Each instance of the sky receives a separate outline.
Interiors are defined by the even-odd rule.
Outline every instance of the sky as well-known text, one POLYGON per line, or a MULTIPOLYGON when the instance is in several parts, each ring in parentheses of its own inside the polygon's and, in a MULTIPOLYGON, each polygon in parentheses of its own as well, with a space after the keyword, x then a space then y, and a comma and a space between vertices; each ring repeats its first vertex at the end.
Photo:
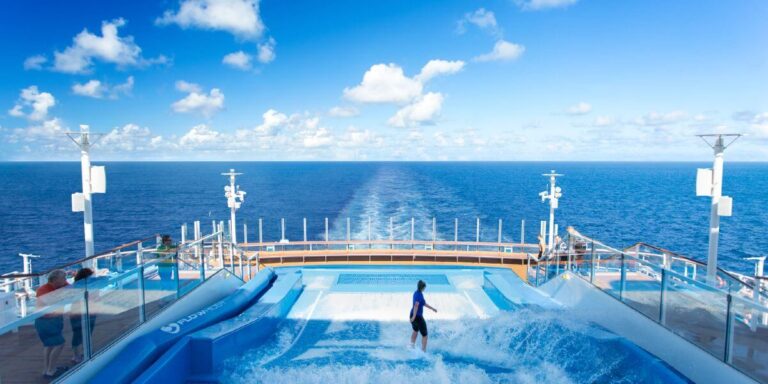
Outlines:
POLYGON ((745 133, 726 153, 726 160, 768 161, 768 7, 765 0, 652 2, 637 0, 422 0, 365 1, 179 0, 129 2, 30 0, 4 3, 0 23, 0 160, 78 160, 78 151, 63 132, 79 130, 82 123, 101 136, 93 150, 93 160, 202 160, 439 161, 447 160, 604 161, 697 161, 711 159, 712 151, 695 134, 745 133))

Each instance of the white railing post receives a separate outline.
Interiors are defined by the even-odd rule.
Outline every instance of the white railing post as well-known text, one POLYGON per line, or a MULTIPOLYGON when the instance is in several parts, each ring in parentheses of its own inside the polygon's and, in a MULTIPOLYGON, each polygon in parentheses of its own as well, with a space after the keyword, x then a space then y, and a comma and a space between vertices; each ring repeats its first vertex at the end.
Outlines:
POLYGON ((258 223, 258 235, 260 245, 262 242, 263 244, 263 218, 259 218, 258 223))
POLYGON ((501 217, 498 221, 498 243, 501 243, 502 241, 502 221, 501 217))
POLYGON ((186 243, 187 235, 187 226, 185 222, 181 227, 181 244, 182 244, 186 243))
POLYGON ((414 247, 415 229, 415 220, 412 216, 411 221, 411 249, 415 248, 414 247))
POLYGON ((454 221, 454 233, 455 251, 458 251, 458 218, 455 218, 454 221))
POLYGON ((248 243, 248 232, 247 223, 244 223, 243 226, 243 243, 248 243))
POLYGON ((307 220, 305 216, 303 219, 303 241, 306 242, 307 242, 307 220))
POLYGON ((223 269, 224 268, 223 245, 223 220, 218 226, 217 244, 218 257, 219 267, 223 269))
POLYGON ((479 243, 480 241, 480 220, 479 216, 476 220, 476 242, 479 243))
POLYGON ((350 247, 351 233, 351 221, 350 217, 347 217, 346 226, 346 241, 347 243, 346 248, 348 251, 350 247))
POLYGON ((280 242, 284 242, 286 240, 285 233, 285 218, 281 218, 281 238, 280 242))

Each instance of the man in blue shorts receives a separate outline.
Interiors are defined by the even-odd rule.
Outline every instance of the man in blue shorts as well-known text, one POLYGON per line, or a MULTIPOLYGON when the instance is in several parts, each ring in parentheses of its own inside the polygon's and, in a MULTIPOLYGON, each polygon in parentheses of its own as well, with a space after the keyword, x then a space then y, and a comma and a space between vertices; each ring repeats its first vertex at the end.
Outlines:
POLYGON ((435 308, 427 304, 422 293, 426 287, 426 283, 420 279, 417 284, 417 289, 413 295, 413 304, 409 316, 413 331, 411 338, 411 347, 414 347, 418 333, 421 333, 422 337, 422 351, 426 352, 428 336, 427 326, 423 316, 423 308, 425 307, 437 312, 435 308))

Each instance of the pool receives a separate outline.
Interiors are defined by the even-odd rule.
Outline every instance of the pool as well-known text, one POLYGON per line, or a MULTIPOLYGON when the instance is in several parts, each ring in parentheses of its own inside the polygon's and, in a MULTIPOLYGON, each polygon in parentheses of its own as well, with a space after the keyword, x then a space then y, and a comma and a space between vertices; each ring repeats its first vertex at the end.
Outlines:
POLYGON ((354 267, 278 268, 275 283, 259 302, 271 300, 269 294, 281 291, 295 293, 289 300, 274 298, 283 309, 259 315, 270 319, 259 324, 258 336, 239 325, 229 332, 240 332, 239 341, 249 340, 246 349, 224 348, 226 352, 214 354, 213 371, 216 380, 227 383, 395 383, 407 381, 425 383, 623 383, 672 383, 689 381, 662 361, 624 339, 561 309, 558 305, 528 286, 509 270, 489 268, 424 267, 418 268, 378 267, 354 267), (424 311, 430 332, 427 354, 409 348, 410 326, 407 319, 412 294, 419 279, 428 283, 424 298, 439 312, 424 311))

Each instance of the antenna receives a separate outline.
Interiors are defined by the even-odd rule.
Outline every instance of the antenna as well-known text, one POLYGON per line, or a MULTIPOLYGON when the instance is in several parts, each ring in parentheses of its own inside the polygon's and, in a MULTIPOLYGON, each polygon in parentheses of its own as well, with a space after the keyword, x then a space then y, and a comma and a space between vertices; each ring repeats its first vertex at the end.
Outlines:
POLYGON ((227 199, 227 204, 231 211, 230 228, 230 234, 232 243, 237 244, 236 235, 236 210, 239 209, 244 199, 246 192, 240 190, 240 186, 235 184, 236 176, 243 174, 241 173, 236 173, 234 169, 230 169, 228 173, 222 173, 223 176, 229 176, 230 184, 224 187, 225 192, 225 196, 227 199))
POLYGON ((541 175, 549 178, 549 191, 539 192, 542 202, 549 200, 550 209, 549 220, 548 249, 552 250, 554 246, 555 227, 554 220, 554 215, 555 209, 557 209, 559 205, 559 199, 562 195, 562 189, 556 186, 556 178, 565 175, 556 173, 554 169, 549 172, 541 175))
POLYGON ((732 198, 728 196, 722 196, 723 164, 723 151, 743 135, 737 133, 733 134, 706 134, 696 135, 714 150, 713 168, 709 169, 697 169, 696 195, 711 197, 709 236, 707 270, 707 281, 712 285, 716 285, 717 275, 717 257, 719 236, 720 216, 732 216, 732 198))
MULTIPOLYGON (((66 132, 66 135, 77 145, 81 152, 82 192, 72 194, 72 212, 84 212, 84 228, 85 254, 86 258, 94 255, 94 243, 92 209, 92 193, 106 193, 106 185, 105 168, 102 166, 96 166, 92 167, 90 161, 90 148, 104 135, 99 133, 90 133, 88 125, 80 125, 80 132, 66 132)), ((91 259, 83 263, 84 267, 94 267, 94 263, 91 259)))

